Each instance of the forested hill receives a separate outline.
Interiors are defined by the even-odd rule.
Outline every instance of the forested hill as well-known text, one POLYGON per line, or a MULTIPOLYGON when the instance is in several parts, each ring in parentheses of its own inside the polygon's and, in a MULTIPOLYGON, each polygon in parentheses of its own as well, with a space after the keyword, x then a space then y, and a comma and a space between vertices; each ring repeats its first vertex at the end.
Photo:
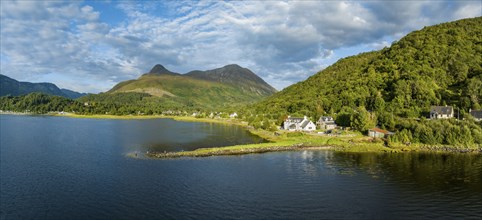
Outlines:
POLYGON ((342 59, 331 66, 319 72, 302 82, 293 85, 254 106, 257 112, 276 114, 292 114, 297 113, 317 117, 324 114, 333 114, 361 106, 380 115, 387 112, 396 116, 411 118, 422 116, 428 112, 431 105, 452 105, 463 111, 481 108, 482 100, 482 17, 477 17, 426 27, 421 30, 412 32, 387 48, 342 59))

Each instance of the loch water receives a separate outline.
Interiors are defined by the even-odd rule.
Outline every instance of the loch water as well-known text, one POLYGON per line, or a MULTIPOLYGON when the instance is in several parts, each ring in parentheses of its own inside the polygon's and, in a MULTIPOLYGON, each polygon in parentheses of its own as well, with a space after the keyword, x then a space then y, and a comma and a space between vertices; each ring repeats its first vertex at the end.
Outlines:
POLYGON ((477 154, 435 153, 343 153, 326 150, 285 152, 231 156, 155 160, 133 158, 125 155, 133 152, 189 150, 204 147, 263 142, 261 138, 251 135, 240 127, 208 123, 182 122, 166 119, 130 120, 80 119, 57 117, 0 115, 0 219, 415 219, 482 219, 482 156, 477 154))

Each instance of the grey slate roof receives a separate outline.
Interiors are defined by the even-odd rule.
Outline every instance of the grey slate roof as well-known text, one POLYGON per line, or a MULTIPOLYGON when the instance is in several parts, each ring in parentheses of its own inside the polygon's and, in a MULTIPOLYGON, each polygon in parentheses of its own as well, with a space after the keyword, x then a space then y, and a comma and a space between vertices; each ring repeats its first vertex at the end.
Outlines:
POLYGON ((319 120, 322 121, 326 122, 331 121, 333 121, 333 117, 327 116, 322 116, 322 118, 321 116, 319 120))
POLYGON ((439 114, 443 114, 445 115, 452 114, 453 112, 453 107, 451 106, 431 106, 431 112, 433 111, 439 114))
POLYGON ((482 110, 473 110, 469 113, 475 118, 478 119, 482 119, 482 110))
POLYGON ((286 122, 297 123, 299 123, 305 119, 301 117, 290 117, 286 119, 286 122))
POLYGON ((307 127, 305 126, 311 121, 308 120, 304 121, 301 125, 302 129, 303 128, 307 127))

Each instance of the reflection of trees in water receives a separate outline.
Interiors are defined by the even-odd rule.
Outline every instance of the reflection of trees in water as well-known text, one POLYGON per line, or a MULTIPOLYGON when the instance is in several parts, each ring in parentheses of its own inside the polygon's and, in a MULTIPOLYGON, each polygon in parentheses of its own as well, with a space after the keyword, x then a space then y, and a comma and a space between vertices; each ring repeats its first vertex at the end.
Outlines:
POLYGON ((341 153, 337 152, 332 154, 330 158, 326 160, 329 167, 336 169, 338 173, 345 174, 355 174, 359 171, 366 173, 375 178, 382 177, 386 180, 394 180, 393 183, 411 183, 412 186, 419 186, 420 189, 435 190, 451 190, 458 187, 467 189, 474 192, 482 193, 482 155, 470 154, 419 153, 398 153, 394 154, 380 153, 341 153))
POLYGON ((251 133, 239 126, 214 123, 184 122, 169 120, 170 125, 159 131, 160 134, 154 135, 146 140, 141 140, 144 142, 138 150, 154 152, 170 152, 190 150, 194 150, 200 148, 218 147, 235 145, 268 142, 264 139, 251 133))

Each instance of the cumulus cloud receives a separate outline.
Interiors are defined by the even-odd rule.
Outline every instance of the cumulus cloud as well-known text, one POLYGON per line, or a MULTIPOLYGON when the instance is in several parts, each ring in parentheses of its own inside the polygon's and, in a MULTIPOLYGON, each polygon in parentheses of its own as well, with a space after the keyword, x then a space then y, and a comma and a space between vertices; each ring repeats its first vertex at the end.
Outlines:
POLYGON ((76 2, 70 3, 47 1, 1 1, 1 52, 2 56, 1 73, 20 80, 31 81, 49 80, 62 86, 68 84, 70 89, 81 91, 99 91, 109 88, 104 86, 95 90, 88 90, 78 82, 96 84, 103 81, 108 82, 109 75, 118 72, 118 68, 110 62, 102 64, 102 60, 91 59, 98 53, 104 54, 104 51, 94 51, 94 47, 105 38, 103 33, 108 33, 108 25, 98 22, 99 12, 94 11, 91 6, 83 6, 76 2), (69 77, 51 77, 59 75, 67 76, 69 77))
POLYGON ((468 17, 482 16, 480 1, 272 1, 236 1, 220 2, 216 1, 186 2, 169 1, 135 2, 124 1, 109 3, 125 16, 122 21, 114 24, 102 19, 103 11, 90 2, 24 1, 1 1, 1 73, 22 80, 50 80, 62 86, 81 91, 97 92, 106 90, 119 81, 135 78, 141 73, 147 71, 155 64, 160 63, 173 71, 182 73, 195 69, 210 69, 232 63, 236 63, 251 69, 275 87, 281 89, 293 83, 303 80, 345 55, 351 55, 347 50, 353 51, 378 49, 390 45, 387 39, 396 40, 410 31, 438 23, 468 17))

